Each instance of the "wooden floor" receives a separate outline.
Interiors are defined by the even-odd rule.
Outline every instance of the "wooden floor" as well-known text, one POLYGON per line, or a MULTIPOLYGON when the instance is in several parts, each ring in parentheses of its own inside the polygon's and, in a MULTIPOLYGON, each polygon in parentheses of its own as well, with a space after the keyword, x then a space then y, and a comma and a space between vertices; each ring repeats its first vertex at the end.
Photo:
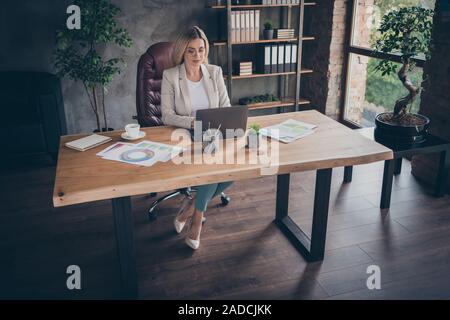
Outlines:
MULTIPOLYGON (((140 296, 144 299, 450 299, 450 197, 432 198, 429 190, 420 186, 411 174, 408 161, 404 161, 403 171, 394 181, 391 210, 383 213, 378 209, 383 168, 381 163, 355 167, 352 184, 342 184, 343 169, 334 170, 325 258, 323 262, 307 263, 272 222, 274 217, 276 179, 272 177, 236 183, 227 191, 233 201, 226 207, 218 207, 218 198, 212 203, 202 235, 200 249, 194 253, 184 244, 183 235, 177 235, 172 226, 172 220, 177 209, 179 199, 165 203, 159 210, 160 215, 156 222, 148 222, 145 212, 151 200, 147 196, 133 197, 140 296), (366 285, 368 276, 366 272, 368 265, 378 265, 381 270, 381 290, 369 290, 366 285)), ((47 167, 3 171, 0 177, 0 298, 116 298, 120 281, 110 201, 54 209, 51 202, 55 168, 47 167), (82 290, 72 292, 66 288, 66 267, 77 264, 81 268, 82 290)), ((290 198, 290 213, 303 228, 310 228, 315 176, 313 172, 293 174, 290 198)))

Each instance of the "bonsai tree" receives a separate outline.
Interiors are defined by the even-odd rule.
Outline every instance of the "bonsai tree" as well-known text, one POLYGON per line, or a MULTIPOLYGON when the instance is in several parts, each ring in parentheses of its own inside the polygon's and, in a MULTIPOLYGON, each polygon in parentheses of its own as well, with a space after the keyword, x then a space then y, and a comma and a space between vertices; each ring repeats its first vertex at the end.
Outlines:
POLYGON ((102 127, 100 123, 100 115, 99 90, 101 93, 101 106, 103 113, 104 127, 107 132, 108 129, 107 118, 105 104, 105 93, 107 85, 110 84, 116 74, 120 73, 119 63, 123 63, 123 59, 117 57, 106 59, 98 52, 99 48, 103 49, 109 44, 114 44, 125 47, 131 47, 132 41, 126 30, 118 27, 114 19, 116 15, 120 13, 120 9, 106 0, 75 0, 73 4, 80 6, 81 20, 81 29, 76 29, 70 30, 66 28, 57 32, 57 41, 55 53, 55 67, 59 76, 68 78, 75 81, 81 81, 89 99, 90 105, 95 115, 98 132, 102 131, 102 127))
POLYGON ((411 58, 420 54, 424 54, 427 59, 430 55, 429 51, 431 39, 433 10, 426 9, 419 7, 406 7, 391 11, 384 15, 378 29, 379 35, 375 41, 375 49, 380 52, 399 54, 402 65, 399 71, 396 64, 388 60, 381 60, 374 70, 381 72, 383 76, 396 72, 403 85, 408 91, 407 95, 398 99, 395 104, 393 113, 389 114, 391 119, 383 119, 397 123, 414 123, 411 117, 407 117, 411 109, 412 104, 420 92, 421 85, 415 85, 408 76, 408 72, 413 69, 414 64, 411 58), (409 103, 410 109, 406 110, 409 103))

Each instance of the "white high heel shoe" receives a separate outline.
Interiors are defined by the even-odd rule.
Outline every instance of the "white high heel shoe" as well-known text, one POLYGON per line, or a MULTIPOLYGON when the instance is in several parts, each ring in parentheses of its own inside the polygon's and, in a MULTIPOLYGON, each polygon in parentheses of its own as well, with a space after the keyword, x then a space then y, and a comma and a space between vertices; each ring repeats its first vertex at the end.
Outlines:
MULTIPOLYGON (((196 250, 199 248, 200 244, 200 237, 202 226, 203 225, 200 225, 200 229, 199 234, 197 239, 191 239, 189 236, 190 231, 188 234, 185 239, 186 244, 193 249, 196 250)), ((192 227, 192 221, 190 227, 189 231, 192 227)), ((202 223, 204 218, 205 217, 202 217, 202 223)))
POLYGON ((192 203, 193 199, 189 197, 186 197, 183 201, 182 205, 174 219, 174 225, 175 229, 178 234, 181 233, 188 219, 186 221, 182 222, 178 221, 177 217, 182 214, 187 207, 192 203))
POLYGON ((186 244, 193 249, 196 250, 198 249, 200 244, 200 240, 198 239, 199 240, 194 240, 188 237, 186 237, 185 240, 186 244))

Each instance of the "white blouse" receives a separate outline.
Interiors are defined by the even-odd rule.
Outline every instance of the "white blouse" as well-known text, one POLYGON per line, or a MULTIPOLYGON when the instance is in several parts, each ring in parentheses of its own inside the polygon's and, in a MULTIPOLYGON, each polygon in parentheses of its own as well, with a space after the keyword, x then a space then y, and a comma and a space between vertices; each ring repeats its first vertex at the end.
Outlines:
POLYGON ((208 98, 204 82, 204 78, 203 75, 201 80, 197 82, 194 82, 188 79, 187 80, 191 102, 192 109, 191 114, 191 116, 195 117, 196 113, 197 110, 206 109, 210 108, 208 98))

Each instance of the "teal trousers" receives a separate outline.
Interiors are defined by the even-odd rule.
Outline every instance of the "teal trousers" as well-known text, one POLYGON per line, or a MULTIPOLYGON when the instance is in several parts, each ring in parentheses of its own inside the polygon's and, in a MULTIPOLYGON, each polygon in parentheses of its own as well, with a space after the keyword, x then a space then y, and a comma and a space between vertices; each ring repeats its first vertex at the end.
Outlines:
POLYGON ((205 212, 207 209, 208 204, 210 200, 220 194, 234 182, 223 182, 219 183, 208 184, 195 187, 197 188, 195 203, 195 208, 200 211, 205 212))

